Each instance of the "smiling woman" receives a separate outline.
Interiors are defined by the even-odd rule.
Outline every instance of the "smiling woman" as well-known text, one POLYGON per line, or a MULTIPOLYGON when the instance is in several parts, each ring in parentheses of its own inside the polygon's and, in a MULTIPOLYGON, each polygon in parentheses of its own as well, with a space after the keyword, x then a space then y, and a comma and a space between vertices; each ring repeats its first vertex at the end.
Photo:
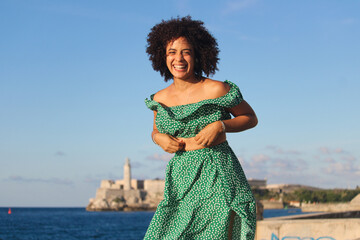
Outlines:
POLYGON ((176 39, 169 43, 166 49, 166 63, 169 70, 173 77, 174 78, 184 79, 185 80, 193 77, 194 71, 194 50, 191 44, 187 40, 187 39, 183 37, 178 37, 180 38, 176 39))
POLYGON ((239 89, 235 84, 229 81, 222 82, 210 79, 209 75, 215 73, 218 60, 218 50, 216 41, 204 27, 202 21, 195 21, 188 17, 164 21, 153 27, 148 37, 148 45, 147 52, 153 65, 154 70, 159 71, 166 81, 174 80, 169 86, 152 95, 150 100, 146 99, 147 107, 154 111, 154 121, 152 135, 153 141, 165 151, 171 153, 175 153, 174 157, 169 161, 166 172, 164 200, 159 204, 144 239, 254 239, 256 222, 254 198, 238 159, 226 141, 226 132, 239 132, 254 127, 257 123, 256 115, 250 106, 243 99, 239 89))

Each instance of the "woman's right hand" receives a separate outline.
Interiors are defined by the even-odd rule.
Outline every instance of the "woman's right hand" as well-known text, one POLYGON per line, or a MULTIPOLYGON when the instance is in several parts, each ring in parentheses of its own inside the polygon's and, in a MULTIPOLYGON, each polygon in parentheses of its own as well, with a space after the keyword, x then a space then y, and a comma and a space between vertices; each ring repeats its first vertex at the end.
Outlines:
POLYGON ((153 139, 155 142, 157 144, 165 151, 169 153, 174 153, 176 152, 184 149, 185 145, 184 141, 178 139, 170 135, 157 132, 153 135, 153 139))

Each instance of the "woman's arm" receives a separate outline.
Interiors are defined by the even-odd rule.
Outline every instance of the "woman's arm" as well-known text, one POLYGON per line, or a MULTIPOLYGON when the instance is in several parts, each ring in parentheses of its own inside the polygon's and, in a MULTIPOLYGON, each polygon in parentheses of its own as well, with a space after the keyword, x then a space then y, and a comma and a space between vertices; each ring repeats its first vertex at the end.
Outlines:
POLYGON ((228 120, 223 120, 224 128, 220 120, 212 123, 208 125, 199 132, 195 137, 196 143, 205 146, 211 146, 215 141, 221 134, 225 134, 225 132, 238 132, 246 130, 254 127, 257 125, 258 121, 255 113, 251 107, 247 102, 244 100, 237 105, 227 110, 235 117, 228 120))
POLYGON ((169 153, 174 153, 184 148, 184 142, 170 135, 161 133, 157 130, 156 123, 155 123, 157 111, 154 111, 153 132, 152 130, 151 136, 153 141, 158 145, 165 151, 169 153))
POLYGON ((235 117, 233 118, 228 120, 224 120, 223 123, 224 123, 226 132, 238 132, 246 130, 252 128, 256 126, 258 122, 258 120, 254 111, 248 103, 244 100, 237 105, 229 109, 226 109, 235 117))

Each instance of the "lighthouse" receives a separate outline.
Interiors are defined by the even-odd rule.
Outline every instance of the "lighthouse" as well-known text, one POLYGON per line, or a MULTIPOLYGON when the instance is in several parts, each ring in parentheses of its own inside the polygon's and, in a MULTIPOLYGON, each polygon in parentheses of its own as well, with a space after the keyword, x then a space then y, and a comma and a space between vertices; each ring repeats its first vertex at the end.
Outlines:
POLYGON ((125 159, 124 170, 124 190, 130 190, 131 188, 131 169, 130 162, 129 158, 127 158, 125 159))

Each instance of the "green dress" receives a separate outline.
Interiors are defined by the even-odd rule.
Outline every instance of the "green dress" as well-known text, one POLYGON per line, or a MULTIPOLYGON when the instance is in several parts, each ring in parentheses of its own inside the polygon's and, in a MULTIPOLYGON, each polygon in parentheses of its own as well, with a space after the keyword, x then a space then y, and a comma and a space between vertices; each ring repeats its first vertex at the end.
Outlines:
MULTIPOLYGON (((256 204, 250 188, 238 159, 226 141, 218 145, 202 149, 190 151, 178 151, 167 165, 164 194, 164 198, 159 204, 144 238, 149 240, 160 239, 172 240, 179 239, 227 239, 228 234, 230 214, 232 209, 236 214, 234 220, 233 231, 232 235, 233 239, 254 239, 256 223, 256 204)), ((229 92, 221 97, 184 105, 170 107, 166 107, 153 100, 153 95, 144 101, 149 109, 157 112, 155 123, 159 132, 178 137, 188 138, 193 137, 202 129, 210 123, 231 118, 230 114, 226 109, 238 105, 242 100, 242 96, 238 87, 230 81, 224 81, 231 86, 229 92)))

